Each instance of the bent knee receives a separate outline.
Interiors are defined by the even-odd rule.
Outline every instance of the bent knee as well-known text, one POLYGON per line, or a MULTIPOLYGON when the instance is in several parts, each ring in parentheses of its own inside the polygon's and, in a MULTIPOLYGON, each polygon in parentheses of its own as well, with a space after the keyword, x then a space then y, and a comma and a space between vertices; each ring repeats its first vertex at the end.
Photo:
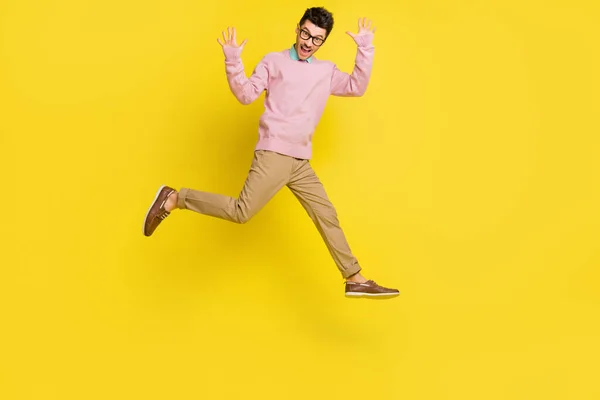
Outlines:
POLYGON ((238 215, 235 221, 236 223, 241 224, 245 224, 250 221, 251 217, 249 216, 242 215, 238 215))
POLYGON ((251 220, 253 216, 253 214, 249 212, 245 209, 238 208, 236 213, 235 215, 234 222, 238 223, 239 224, 245 224, 251 220))

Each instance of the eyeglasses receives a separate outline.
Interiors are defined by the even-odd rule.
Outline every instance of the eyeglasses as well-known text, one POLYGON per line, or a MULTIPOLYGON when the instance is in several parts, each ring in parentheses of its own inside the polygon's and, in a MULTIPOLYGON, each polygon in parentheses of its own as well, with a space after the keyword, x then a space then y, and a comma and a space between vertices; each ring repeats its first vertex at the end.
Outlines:
POLYGON ((300 37, 305 40, 312 39, 313 44, 316 46, 321 46, 324 42, 326 40, 319 37, 312 36, 307 30, 301 28, 300 33, 300 37))

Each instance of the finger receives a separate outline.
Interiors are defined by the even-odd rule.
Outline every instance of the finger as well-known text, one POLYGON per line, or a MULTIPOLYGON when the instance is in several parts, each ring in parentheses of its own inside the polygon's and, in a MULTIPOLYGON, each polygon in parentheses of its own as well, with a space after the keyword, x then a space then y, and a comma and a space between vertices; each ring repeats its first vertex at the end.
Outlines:
POLYGON ((362 28, 366 28, 366 17, 363 17, 362 22, 362 28))
POLYGON ((233 42, 236 43, 237 37, 236 32, 237 34, 236 29, 235 27, 232 28, 233 42))
POLYGON ((247 43, 247 39, 243 39, 245 40, 240 44, 240 47, 246 46, 244 45, 247 43))
POLYGON ((372 26, 372 21, 370 20, 368 20, 367 27, 370 31, 372 26))
POLYGON ((225 31, 222 31, 222 34, 224 42, 227 43, 227 39, 225 33, 225 31))

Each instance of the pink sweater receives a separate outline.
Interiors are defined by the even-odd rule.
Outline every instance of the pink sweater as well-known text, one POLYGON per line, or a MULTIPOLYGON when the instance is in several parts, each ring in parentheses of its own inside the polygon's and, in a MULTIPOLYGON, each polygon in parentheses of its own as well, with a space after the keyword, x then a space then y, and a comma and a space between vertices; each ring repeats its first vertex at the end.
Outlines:
POLYGON ((357 52, 353 74, 342 73, 332 62, 318 60, 313 56, 310 63, 297 61, 292 58, 290 49, 284 51, 269 53, 258 64, 249 78, 246 76, 241 58, 241 50, 237 48, 224 48, 227 79, 231 90, 240 103, 247 105, 253 102, 266 90, 265 103, 265 110, 260 119, 258 131, 258 140, 255 150, 267 150, 302 159, 310 159, 312 155, 312 137, 330 95, 339 96, 362 96, 366 91, 370 77, 374 53, 372 42, 373 35, 356 36, 357 52))

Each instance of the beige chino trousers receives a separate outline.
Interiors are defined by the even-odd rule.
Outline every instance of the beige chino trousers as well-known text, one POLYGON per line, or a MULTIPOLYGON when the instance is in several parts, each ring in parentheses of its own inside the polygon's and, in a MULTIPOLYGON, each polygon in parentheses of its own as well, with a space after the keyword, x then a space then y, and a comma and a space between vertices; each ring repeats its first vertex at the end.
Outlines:
POLYGON ((220 194, 204 192, 183 187, 179 193, 178 207, 240 224, 246 223, 273 198, 276 193, 285 186, 289 188, 302 205, 316 226, 342 276, 346 278, 362 270, 352 253, 340 225, 335 208, 328 198, 322 184, 308 161, 294 158, 270 151, 260 150, 255 152, 248 176, 238 198, 234 198, 220 194))

